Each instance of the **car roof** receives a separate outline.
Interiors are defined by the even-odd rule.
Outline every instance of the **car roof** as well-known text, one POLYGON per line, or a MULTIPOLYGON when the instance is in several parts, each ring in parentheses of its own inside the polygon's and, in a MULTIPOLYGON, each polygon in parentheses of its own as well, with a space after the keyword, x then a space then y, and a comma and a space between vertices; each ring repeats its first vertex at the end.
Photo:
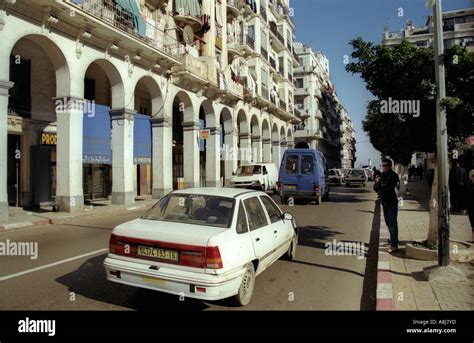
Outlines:
POLYGON ((246 189, 242 189, 225 187, 201 187, 199 188, 188 188, 180 190, 173 191, 172 194, 190 194, 201 195, 216 196, 232 198, 236 198, 241 195, 253 193, 263 193, 258 191, 246 189))

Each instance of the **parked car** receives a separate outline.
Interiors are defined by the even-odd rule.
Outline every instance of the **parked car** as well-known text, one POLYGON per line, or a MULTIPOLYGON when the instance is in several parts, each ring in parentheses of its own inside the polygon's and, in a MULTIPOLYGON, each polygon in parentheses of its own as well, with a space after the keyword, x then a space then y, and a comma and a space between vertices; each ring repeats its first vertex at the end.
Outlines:
POLYGON ((343 182, 344 184, 344 176, 341 171, 340 169, 330 169, 328 173, 329 175, 329 182, 330 184, 341 185, 343 182))
POLYGON ((278 178, 278 170, 275 164, 271 163, 258 163, 256 164, 246 164, 239 167, 234 175, 231 179, 231 186, 239 188, 249 188, 261 190, 265 191, 270 190, 276 191, 277 184, 278 178))
POLYGON ((361 168, 366 170, 367 176, 369 181, 372 181, 374 176, 373 174, 373 170, 371 166, 369 165, 365 165, 361 167, 361 168))
POLYGON ((320 204, 323 199, 329 199, 329 178, 325 156, 319 151, 312 149, 288 149, 285 152, 281 162, 278 185, 278 189, 282 203, 286 203, 289 197, 315 200, 316 204, 320 204))
POLYGON ((217 300, 232 297, 240 305, 247 305, 250 301, 254 290, 255 278, 283 255, 290 260, 295 258, 298 236, 298 230, 295 219, 290 213, 283 213, 268 195, 262 192, 228 188, 196 188, 175 191, 165 196, 154 206, 141 217, 115 227, 111 234, 109 254, 104 262, 107 280, 114 282, 202 300, 217 300))
POLYGON ((362 187, 366 187, 368 181, 368 177, 365 169, 351 169, 345 179, 345 184, 347 188, 351 185, 361 185, 362 187))

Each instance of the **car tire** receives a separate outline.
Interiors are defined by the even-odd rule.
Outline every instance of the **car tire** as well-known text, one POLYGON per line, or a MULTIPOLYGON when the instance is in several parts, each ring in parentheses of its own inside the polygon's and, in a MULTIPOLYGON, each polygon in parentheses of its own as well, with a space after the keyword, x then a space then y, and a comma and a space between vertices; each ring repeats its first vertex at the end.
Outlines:
POLYGON ((324 196, 323 199, 324 201, 328 201, 329 199, 329 188, 327 192, 324 196))
POLYGON ((296 251, 298 243, 298 234, 295 232, 291 241, 289 248, 285 254, 284 255, 284 259, 287 260, 291 261, 295 260, 296 255, 296 251))
POLYGON ((249 304, 251 300, 253 294, 255 282, 255 269, 253 263, 248 263, 245 267, 245 272, 240 286, 237 294, 233 298, 234 302, 239 306, 245 306, 249 304))

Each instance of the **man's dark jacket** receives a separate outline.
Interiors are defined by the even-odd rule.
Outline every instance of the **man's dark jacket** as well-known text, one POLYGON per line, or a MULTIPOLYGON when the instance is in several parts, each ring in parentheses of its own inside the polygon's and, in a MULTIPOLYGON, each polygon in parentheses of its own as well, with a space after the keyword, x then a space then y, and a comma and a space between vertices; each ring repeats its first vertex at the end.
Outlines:
POLYGON ((380 195, 382 204, 385 205, 393 205, 398 203, 398 199, 396 191, 396 187, 398 190, 399 182, 399 178, 397 174, 392 170, 386 171, 388 172, 383 172, 381 177, 378 182, 374 183, 374 190, 380 195))

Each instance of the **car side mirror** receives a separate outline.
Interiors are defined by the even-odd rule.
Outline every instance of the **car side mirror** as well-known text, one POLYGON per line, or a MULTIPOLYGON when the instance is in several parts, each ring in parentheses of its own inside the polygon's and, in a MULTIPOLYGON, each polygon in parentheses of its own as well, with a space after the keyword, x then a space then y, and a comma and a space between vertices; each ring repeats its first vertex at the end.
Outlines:
POLYGON ((293 215, 289 213, 283 213, 282 218, 282 219, 290 221, 293 220, 293 215))

